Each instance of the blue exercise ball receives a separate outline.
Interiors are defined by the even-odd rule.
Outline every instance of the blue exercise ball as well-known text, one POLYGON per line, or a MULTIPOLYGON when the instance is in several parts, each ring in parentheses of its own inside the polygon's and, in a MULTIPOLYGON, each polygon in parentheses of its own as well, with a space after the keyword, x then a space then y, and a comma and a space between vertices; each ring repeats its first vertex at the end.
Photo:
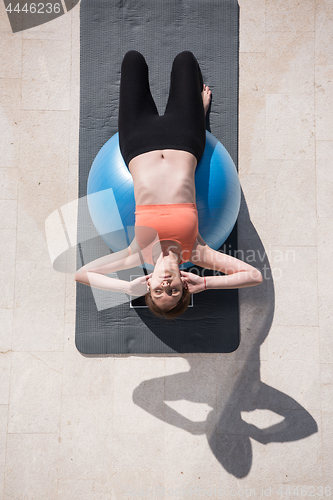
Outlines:
MULTIPOLYGON (((129 246, 135 235, 135 204, 133 180, 120 152, 118 132, 106 142, 98 153, 93 163, 88 177, 87 194, 89 212, 94 225, 103 240, 112 251, 116 252, 129 246)), ((239 179, 234 162, 225 148, 210 132, 206 131, 206 143, 204 153, 196 168, 195 176, 196 200, 199 222, 199 231, 203 239, 211 248, 218 250, 230 234, 235 224, 239 211, 241 195, 239 179)), ((189 262, 181 265, 181 269, 193 265, 189 262)), ((147 269, 153 269, 151 265, 146 265, 147 269)))

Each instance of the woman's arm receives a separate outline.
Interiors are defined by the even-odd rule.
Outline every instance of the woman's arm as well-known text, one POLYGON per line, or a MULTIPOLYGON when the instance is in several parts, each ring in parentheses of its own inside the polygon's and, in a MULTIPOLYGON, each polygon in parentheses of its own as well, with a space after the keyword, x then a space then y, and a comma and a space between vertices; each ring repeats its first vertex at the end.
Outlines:
POLYGON ((148 285, 148 280, 152 275, 141 276, 130 282, 123 280, 121 280, 96 273, 91 272, 87 272, 84 276, 78 276, 77 282, 96 288, 109 291, 122 292, 132 296, 142 296, 146 294, 149 290, 148 285))
POLYGON ((209 276, 205 277, 206 283, 206 289, 224 289, 241 288, 255 286, 263 282, 261 272, 254 268, 253 267, 251 271, 238 271, 234 273, 229 274, 225 276, 209 276))
POLYGON ((205 286, 203 289, 239 288, 254 286, 262 283, 263 279, 259 270, 252 266, 234 257, 214 250, 206 244, 199 234, 191 256, 191 262, 206 269, 210 269, 224 273, 227 276, 208 276, 201 280, 205 283, 200 283, 200 287, 205 286))
POLYGON ((129 282, 105 276, 120 270, 129 269, 137 266, 143 263, 141 257, 135 238, 129 247, 120 251, 97 259, 81 267, 75 274, 75 281, 86 285, 105 290, 116 291, 128 293, 130 292, 131 286, 129 282))
POLYGON ((121 292, 129 294, 129 281, 121 280, 93 272, 89 271, 81 274, 75 273, 75 281, 80 283, 91 287, 109 291, 121 292))

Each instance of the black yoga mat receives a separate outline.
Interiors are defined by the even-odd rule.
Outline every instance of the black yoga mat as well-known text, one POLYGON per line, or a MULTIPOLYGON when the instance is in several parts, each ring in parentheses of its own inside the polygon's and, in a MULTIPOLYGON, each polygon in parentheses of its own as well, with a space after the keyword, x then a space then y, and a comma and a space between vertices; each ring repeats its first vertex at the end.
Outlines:
MULTIPOLYGON (((93 228, 86 202, 88 174, 95 156, 106 141, 117 132, 119 90, 121 61, 127 50, 136 49, 143 54, 148 64, 151 90, 160 115, 164 113, 168 95, 172 62, 176 54, 184 50, 192 51, 200 64, 204 81, 212 89, 212 103, 206 128, 223 143, 237 166, 238 108, 238 90, 239 8, 236 0, 82 0, 80 7, 81 36, 79 176, 78 247, 76 268, 111 252, 93 228)), ((191 307, 181 316, 173 320, 156 317, 146 307, 135 307, 143 301, 137 300, 130 303, 123 294, 94 289, 78 283, 76 305, 76 346, 80 352, 88 354, 149 353, 231 352, 239 346, 239 311, 237 290, 212 290, 193 295, 191 307)), ((222 249, 233 256, 237 246, 236 226, 222 249)), ((130 276, 142 275, 142 268, 117 273, 120 279, 130 279, 130 276)), ((202 268, 192 267, 192 271, 202 273, 202 268)))

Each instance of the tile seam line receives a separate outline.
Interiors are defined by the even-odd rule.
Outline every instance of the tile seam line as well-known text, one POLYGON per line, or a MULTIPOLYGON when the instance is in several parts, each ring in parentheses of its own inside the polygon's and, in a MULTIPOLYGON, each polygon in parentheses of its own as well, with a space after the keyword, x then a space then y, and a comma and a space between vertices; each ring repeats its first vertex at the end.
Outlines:
MULTIPOLYGON (((18 247, 17 243, 18 239, 18 223, 19 201, 19 177, 20 169, 18 166, 17 171, 17 176, 16 185, 17 189, 16 206, 16 226, 15 230, 16 234, 15 243, 15 255, 14 278, 13 303, 12 331, 11 344, 11 352, 13 348, 14 318, 15 318, 15 304, 16 288, 15 286, 17 274, 17 257, 18 247)), ((8 458, 9 413, 10 407, 10 399, 12 384, 12 351, 10 355, 9 388, 7 416, 7 426, 5 450, 4 463, 3 486, 3 492, 5 495, 6 485, 8 458)), ((21 49, 20 82, 20 92, 19 99, 20 97, 19 118, 19 130, 18 147, 19 165, 21 165, 21 144, 22 122, 22 97, 23 63, 23 35, 21 38, 21 49)))
MULTIPOLYGON (((63 428, 63 399, 65 394, 64 379, 66 350, 65 352, 66 345, 67 329, 66 330, 67 302, 67 280, 69 273, 66 272, 64 282, 64 300, 63 305, 64 309, 63 328, 62 351, 61 385, 60 394, 60 402, 59 425, 58 433, 56 434, 58 437, 57 459, 59 464, 61 461, 61 440, 63 428)), ((67 175, 66 184, 67 194, 66 192, 67 204, 70 203, 69 196, 70 161, 71 149, 71 119, 72 105, 73 63, 73 8, 69 14, 71 16, 70 23, 70 73, 69 77, 70 81, 69 106, 68 114, 67 118, 68 126, 67 175)), ((60 207, 57 212, 60 214, 61 222, 66 235, 67 244, 70 246, 70 241, 63 214, 60 207)), ((59 498, 60 479, 59 474, 59 470, 57 467, 57 483, 56 487, 57 491, 57 495, 59 498)), ((80 16, 79 14, 78 26, 79 24, 79 29, 78 33, 80 34, 80 16)), ((74 320, 74 345, 75 343, 75 318, 74 320)), ((75 297, 74 301, 76 305, 76 291, 74 291, 75 297)), ((64 7, 64 0, 61 0, 64 7)), ((113 427, 113 417, 112 419, 112 429, 113 427)), ((112 406, 112 414, 113 412, 113 404, 112 406)))
MULTIPOLYGON (((318 223, 319 219, 318 214, 317 167, 317 132, 316 128, 317 122, 317 108, 316 79, 317 75, 316 70, 318 65, 316 63, 316 31, 314 31, 314 72, 313 90, 314 90, 314 141, 315 169, 315 191, 316 213, 316 253, 317 275, 317 312, 318 332, 317 336, 319 359, 319 383, 321 389, 322 371, 322 367, 320 361, 320 333, 319 296, 320 298, 319 289, 319 264, 318 241, 318 223)), ((324 439, 323 430, 322 409, 323 405, 322 396, 322 390, 320 390, 319 398, 320 402, 320 421, 321 425, 320 434, 320 454, 322 458, 320 466, 322 478, 325 476, 324 461, 324 439)), ((315 2, 314 23, 314 27, 316 27, 317 15, 317 6, 315 2)))
POLYGON ((35 431, 37 432, 8 432, 7 435, 52 435, 60 437, 59 436, 59 431, 57 432, 41 432, 35 431))

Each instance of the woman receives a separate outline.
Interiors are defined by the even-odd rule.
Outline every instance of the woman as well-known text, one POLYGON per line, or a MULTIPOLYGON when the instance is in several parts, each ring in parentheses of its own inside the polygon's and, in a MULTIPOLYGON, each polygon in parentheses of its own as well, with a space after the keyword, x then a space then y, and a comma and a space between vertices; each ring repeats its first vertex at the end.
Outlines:
POLYGON ((205 118, 211 99, 211 92, 208 86, 204 85, 199 64, 191 52, 185 50, 175 57, 172 68, 169 97, 164 115, 160 117, 149 88, 148 67, 144 58, 139 52, 132 50, 125 54, 121 68, 120 100, 118 125, 120 150, 133 178, 136 205, 135 238, 127 249, 98 259, 82 267, 75 275, 76 282, 107 290, 120 291, 132 295, 145 295, 147 304, 155 314, 169 318, 176 317, 185 311, 190 301, 190 293, 197 293, 208 289, 249 287, 263 282, 259 271, 240 260, 213 250, 204 241, 198 231, 198 216, 196 206, 195 181, 195 170, 205 148, 205 118), (110 278, 105 275, 124 269, 128 269, 142 264, 143 260, 155 266, 153 273, 130 282, 110 278), (218 270, 227 275, 202 277, 179 270, 179 264, 189 261, 204 268, 218 270))

